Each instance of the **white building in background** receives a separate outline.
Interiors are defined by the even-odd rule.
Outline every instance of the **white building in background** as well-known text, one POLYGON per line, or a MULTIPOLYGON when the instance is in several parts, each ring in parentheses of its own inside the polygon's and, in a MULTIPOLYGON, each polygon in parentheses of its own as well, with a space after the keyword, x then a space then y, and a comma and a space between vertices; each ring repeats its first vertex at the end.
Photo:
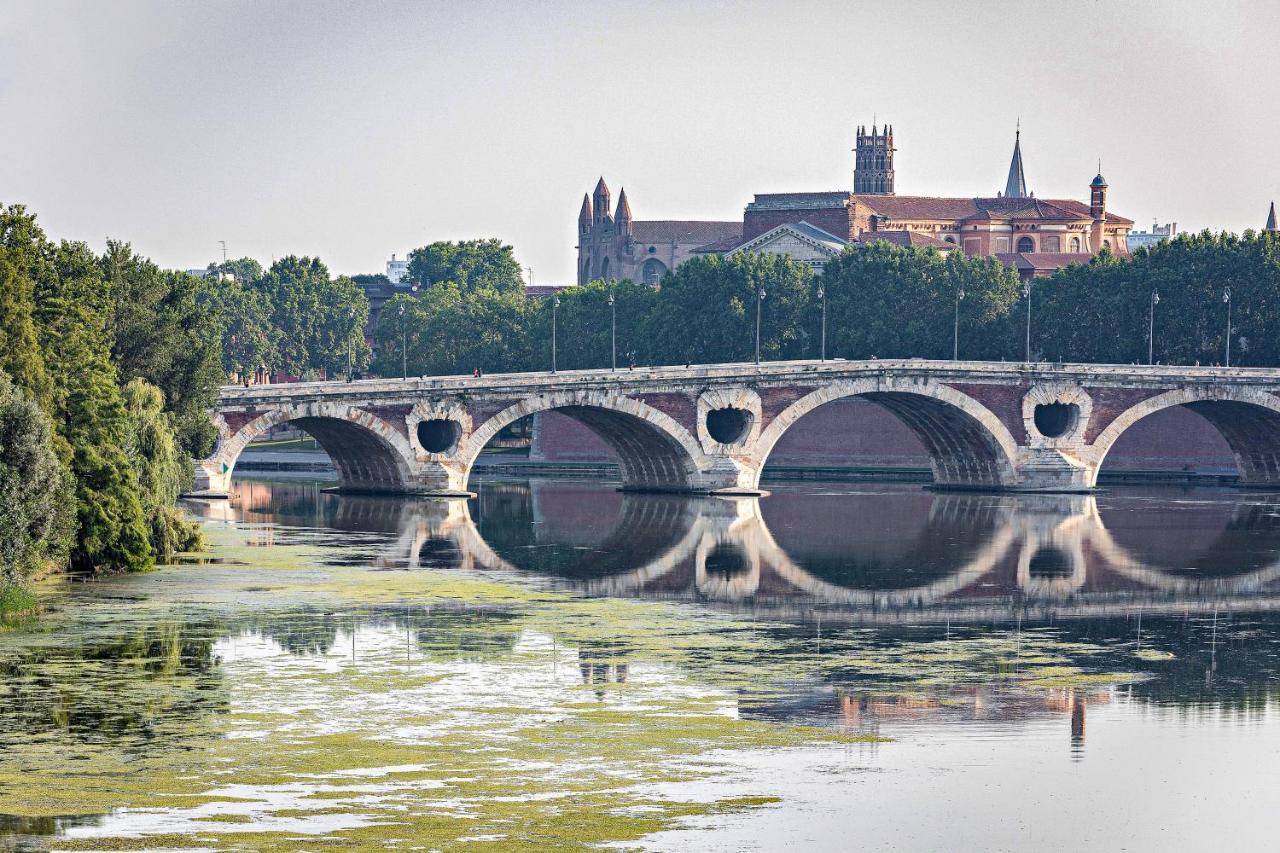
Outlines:
POLYGON ((1176 222, 1161 225, 1154 221, 1151 231, 1129 231, 1128 245, 1131 252, 1139 248, 1152 246, 1162 241, 1173 239, 1178 233, 1176 222))
POLYGON ((408 259, 399 260, 394 253, 386 264, 386 277, 394 284, 400 284, 407 274, 408 263, 408 259))

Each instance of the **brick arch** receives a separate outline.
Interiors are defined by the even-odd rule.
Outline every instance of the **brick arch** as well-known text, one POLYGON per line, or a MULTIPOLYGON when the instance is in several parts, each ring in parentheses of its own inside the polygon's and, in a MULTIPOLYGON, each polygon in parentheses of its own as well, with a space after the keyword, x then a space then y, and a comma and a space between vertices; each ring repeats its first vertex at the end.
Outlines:
POLYGON ((214 418, 219 430, 219 440, 212 457, 200 462, 200 467, 214 480, 221 476, 222 492, 229 486, 238 458, 246 446, 278 425, 292 424, 311 435, 329 456, 338 474, 340 488, 353 491, 402 492, 413 479, 413 452, 404 436, 384 420, 360 408, 339 404, 303 404, 269 410, 232 430, 222 415, 214 418))
POLYGON ((554 410, 582 423, 613 448, 620 460, 624 488, 633 490, 710 491, 716 485, 705 476, 714 465, 689 431, 670 416, 638 400, 610 392, 588 390, 546 394, 522 400, 487 419, 460 443, 455 455, 465 471, 464 482, 480 452, 507 425, 535 413, 554 410))
POLYGON ((990 410, 973 398, 942 384, 910 378, 878 377, 835 382, 797 400, 775 417, 761 433, 755 448, 757 480, 776 442, 803 416, 829 402, 850 397, 861 397, 876 403, 892 413, 919 438, 929 454, 936 485, 964 488, 1009 488, 1017 485, 1016 461, 1018 457, 1017 444, 1009 430, 990 410))
POLYGON ((1092 486, 1107 455, 1121 435, 1138 421, 1152 414, 1176 406, 1183 406, 1207 419, 1222 436, 1232 450, 1243 485, 1280 485, 1280 397, 1252 388, 1234 388, 1215 385, 1178 389, 1160 394, 1138 403, 1121 413, 1096 436, 1090 448, 1092 486))

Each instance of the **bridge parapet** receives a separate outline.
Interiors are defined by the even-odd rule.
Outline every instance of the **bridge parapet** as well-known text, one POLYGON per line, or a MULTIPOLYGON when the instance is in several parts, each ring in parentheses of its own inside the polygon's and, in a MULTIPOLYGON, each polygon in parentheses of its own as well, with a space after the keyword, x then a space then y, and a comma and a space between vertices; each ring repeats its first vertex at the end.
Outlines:
POLYGON ((1090 490, 1110 446, 1137 420, 1169 406, 1183 405, 1209 419, 1232 447, 1245 485, 1280 485, 1280 369, 953 362, 911 360, 812 361, 500 375, 367 380, 224 388, 213 415, 221 437, 214 455, 197 463, 199 483, 210 493, 226 493, 240 450, 275 425, 291 423, 312 434, 332 458, 344 490, 463 495, 476 457, 504 426, 539 412, 555 410, 582 422, 609 443, 620 457, 624 489, 712 493, 759 493, 759 476, 774 445, 791 426, 815 408, 838 399, 861 396, 892 412, 928 449, 937 488, 1065 492, 1090 490))

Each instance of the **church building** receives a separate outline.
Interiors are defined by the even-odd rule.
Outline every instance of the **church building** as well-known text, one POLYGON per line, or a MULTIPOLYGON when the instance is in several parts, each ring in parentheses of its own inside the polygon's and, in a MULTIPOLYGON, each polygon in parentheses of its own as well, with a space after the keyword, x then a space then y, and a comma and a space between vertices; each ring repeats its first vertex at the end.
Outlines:
POLYGON ((611 211, 610 189, 601 176, 593 193, 584 196, 578 219, 578 264, 577 283, 582 284, 598 279, 626 279, 655 285, 664 274, 690 258, 699 247, 741 235, 741 223, 731 222, 670 220, 634 220, 625 189, 621 190, 615 210, 611 211))
POLYGON ((624 191, 614 216, 610 217, 608 190, 601 179, 593 200, 585 197, 579 219, 579 283, 608 276, 655 283, 663 273, 696 254, 782 253, 818 268, 852 242, 885 241, 904 246, 931 246, 943 252, 958 250, 969 256, 994 256, 1025 278, 1047 275, 1071 263, 1083 263, 1103 249, 1126 256, 1132 220, 1107 210, 1108 184, 1099 171, 1088 186, 1088 203, 1070 199, 1037 199, 1025 180, 1019 127, 1004 189, 988 197, 958 198, 896 195, 893 126, 857 128, 853 191, 757 194, 746 208, 741 222, 632 222, 624 191))

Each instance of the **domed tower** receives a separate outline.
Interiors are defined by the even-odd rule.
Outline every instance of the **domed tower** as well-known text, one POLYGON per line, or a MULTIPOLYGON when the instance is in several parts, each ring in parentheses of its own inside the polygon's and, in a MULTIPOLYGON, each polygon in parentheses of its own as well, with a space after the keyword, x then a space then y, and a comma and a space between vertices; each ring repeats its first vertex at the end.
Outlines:
POLYGON ((1099 162, 1099 171, 1090 184, 1090 214, 1093 220, 1090 236, 1090 247, 1092 252, 1097 252, 1104 248, 1115 250, 1120 247, 1111 246, 1104 229, 1106 217, 1106 200, 1108 185, 1105 179, 1101 174, 1099 162))
POLYGON ((857 126, 856 135, 854 184, 854 193, 863 194, 893 195, 895 191, 893 157, 895 150, 893 140, 893 127, 887 124, 881 134, 874 123, 869 134, 864 126, 857 126))

